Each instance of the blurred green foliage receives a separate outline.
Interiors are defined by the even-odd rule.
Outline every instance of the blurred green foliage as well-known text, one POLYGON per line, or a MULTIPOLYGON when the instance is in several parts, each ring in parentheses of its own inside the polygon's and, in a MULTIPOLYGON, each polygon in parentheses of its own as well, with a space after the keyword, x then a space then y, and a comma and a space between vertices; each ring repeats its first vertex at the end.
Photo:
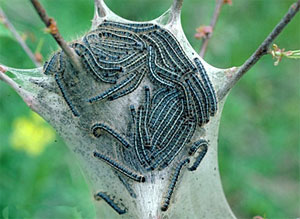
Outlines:
MULTIPOLYGON (((235 214, 242 218, 250 218, 256 215, 266 216, 268 218, 292 218, 299 217, 299 160, 300 106, 300 62, 293 60, 284 60, 275 68, 271 56, 265 56, 241 80, 228 97, 224 110, 220 128, 219 151, 219 160, 221 175, 226 195, 235 214)), ((0 81, 0 218, 95 218, 91 195, 75 160, 58 136, 46 148, 40 155, 34 156, 13 148, 10 141, 13 130, 13 124, 16 119, 25 115, 30 119, 30 111, 17 94, 5 84, 0 81)), ((257 47, 280 19, 294 1, 291 0, 233 0, 233 6, 224 5, 214 34, 210 42, 205 60, 212 65, 222 68, 241 65, 257 47)), ((0 4, 13 24, 26 39, 27 44, 34 52, 40 40, 44 41, 41 52, 45 59, 58 48, 53 39, 43 32, 43 25, 28 1, 20 0, 1 0, 0 4)), ((48 1, 41 1, 51 16, 55 17, 62 34, 68 41, 75 39, 89 30, 93 13, 93 0, 56 0, 48 1)), ((154 19, 169 7, 171 0, 164 1, 156 0, 125 0, 106 1, 110 8, 118 14, 128 19, 141 21, 154 19)), ((208 25, 214 9, 214 0, 190 0, 184 2, 182 17, 183 28, 192 46, 198 51, 201 43, 193 37, 197 26, 208 25)), ((5 28, 0 24, 0 63, 17 68, 29 68, 34 67, 30 60, 5 28)), ((279 47, 288 49, 300 49, 300 18, 298 14, 275 42, 279 47)))

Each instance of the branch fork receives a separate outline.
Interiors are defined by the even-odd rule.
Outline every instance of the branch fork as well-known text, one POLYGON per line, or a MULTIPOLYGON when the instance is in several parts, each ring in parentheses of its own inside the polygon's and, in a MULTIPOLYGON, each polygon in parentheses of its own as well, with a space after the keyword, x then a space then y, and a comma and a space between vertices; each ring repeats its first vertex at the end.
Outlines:
POLYGON ((83 70, 82 65, 80 59, 72 48, 70 48, 63 38, 59 32, 58 28, 54 19, 49 17, 46 12, 45 10, 38 0, 31 0, 31 2, 37 12, 42 20, 50 31, 50 33, 67 56, 70 60, 72 64, 75 68, 77 71, 82 72, 83 70))

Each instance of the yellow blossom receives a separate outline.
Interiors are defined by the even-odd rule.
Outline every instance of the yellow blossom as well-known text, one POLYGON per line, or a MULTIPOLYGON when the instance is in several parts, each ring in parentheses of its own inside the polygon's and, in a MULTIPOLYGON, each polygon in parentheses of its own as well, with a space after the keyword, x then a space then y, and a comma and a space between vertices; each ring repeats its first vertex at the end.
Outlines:
POLYGON ((25 150, 28 154, 32 155, 36 155, 40 154, 49 143, 54 140, 55 136, 53 129, 49 126, 47 124, 40 116, 35 113, 31 113, 30 117, 21 117, 16 119, 13 124, 13 132, 11 136, 11 143, 14 148, 18 150, 25 150))

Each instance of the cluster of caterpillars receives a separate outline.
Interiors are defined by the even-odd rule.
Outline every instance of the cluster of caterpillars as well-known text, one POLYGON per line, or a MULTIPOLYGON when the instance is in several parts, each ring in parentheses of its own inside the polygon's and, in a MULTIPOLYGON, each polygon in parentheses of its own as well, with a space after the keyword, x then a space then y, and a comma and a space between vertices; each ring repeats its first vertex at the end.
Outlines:
MULTIPOLYGON (((112 101, 122 97, 134 91, 141 83, 144 77, 148 77, 153 85, 151 89, 145 85, 142 101, 137 109, 132 105, 129 106, 129 131, 127 136, 123 136, 119 132, 103 122, 91 125, 90 132, 98 139, 104 132, 117 141, 121 147, 123 160, 114 158, 95 150, 92 155, 98 159, 105 162, 123 175, 137 182, 144 182, 148 179, 143 175, 150 171, 161 170, 170 165, 173 160, 177 158, 175 169, 161 207, 161 211, 166 211, 180 173, 183 167, 190 163, 188 156, 192 156, 197 152, 195 160, 187 170, 195 171, 206 153, 208 142, 202 139, 196 142, 190 142, 197 125, 201 127, 209 121, 210 116, 214 116, 217 110, 217 99, 212 85, 200 60, 196 57, 192 62, 187 56, 177 40, 169 31, 154 23, 122 23, 110 21, 104 21, 94 30, 85 35, 81 41, 70 45, 81 59, 88 76, 92 75, 102 83, 111 84, 109 88, 85 100, 89 105, 103 101, 112 101), (183 151, 188 153, 179 156, 183 151)), ((53 75, 63 97, 75 117, 79 117, 80 113, 69 97, 68 91, 64 85, 64 73, 67 60, 64 53, 60 51, 54 54, 52 58, 44 65, 44 73, 53 75)), ((95 197, 103 199, 115 210, 120 214, 126 213, 126 209, 122 209, 105 193, 99 192, 95 197)))

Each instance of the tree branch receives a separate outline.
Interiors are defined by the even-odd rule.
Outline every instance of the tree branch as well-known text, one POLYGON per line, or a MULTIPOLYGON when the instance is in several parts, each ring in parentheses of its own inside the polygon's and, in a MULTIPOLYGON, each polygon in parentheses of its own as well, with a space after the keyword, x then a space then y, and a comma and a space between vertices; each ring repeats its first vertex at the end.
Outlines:
POLYGON ((169 24, 173 23, 177 23, 175 22, 180 21, 181 12, 183 1, 184 0, 174 0, 172 5, 171 8, 170 15, 171 15, 168 22, 169 24))
POLYGON ((287 25, 297 13, 299 11, 300 7, 300 0, 296 0, 298 1, 293 4, 292 4, 288 11, 267 37, 258 48, 242 66, 236 71, 231 75, 229 75, 230 79, 228 83, 221 89, 219 91, 218 95, 219 99, 222 99, 244 74, 264 55, 266 55, 271 44, 287 25))
POLYGON ((94 0, 95 4, 95 8, 97 13, 96 14, 100 17, 105 17, 107 14, 107 12, 104 6, 104 1, 102 0, 94 0))
POLYGON ((45 10, 39 2, 38 0, 31 0, 31 2, 42 20, 45 24, 47 28, 49 28, 51 34, 54 38, 58 44, 69 58, 72 64, 78 71, 82 71, 82 68, 80 60, 76 53, 75 54, 74 50, 69 47, 59 32, 56 23, 54 19, 49 17, 46 12, 45 10))
POLYGON ((207 34, 206 37, 203 38, 202 45, 199 55, 203 58, 205 54, 209 40, 212 36, 216 23, 220 14, 221 9, 223 4, 224 4, 224 0, 217 0, 215 9, 210 25, 212 29, 211 33, 207 34))
POLYGON ((41 63, 37 61, 36 57, 35 56, 28 46, 27 46, 25 42, 17 31, 13 25, 9 20, 4 12, 0 6, 0 20, 2 17, 2 22, 13 35, 22 48, 34 64, 36 67, 40 67, 41 65, 41 63))
POLYGON ((180 14, 182 8, 183 0, 175 0, 173 1, 172 10, 171 8, 172 13, 176 14, 180 14))

